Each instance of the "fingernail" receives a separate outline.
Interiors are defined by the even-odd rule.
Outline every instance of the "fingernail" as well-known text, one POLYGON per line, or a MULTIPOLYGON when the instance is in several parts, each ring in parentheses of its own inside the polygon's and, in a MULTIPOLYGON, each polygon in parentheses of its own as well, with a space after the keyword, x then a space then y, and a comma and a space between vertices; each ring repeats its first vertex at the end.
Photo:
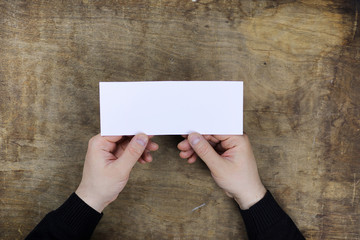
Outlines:
POLYGON ((147 137, 143 136, 141 136, 137 138, 136 141, 138 143, 143 146, 146 146, 148 140, 147 137))
POLYGON ((191 141, 191 144, 194 145, 196 145, 200 140, 201 139, 197 136, 198 137, 194 137, 191 141))

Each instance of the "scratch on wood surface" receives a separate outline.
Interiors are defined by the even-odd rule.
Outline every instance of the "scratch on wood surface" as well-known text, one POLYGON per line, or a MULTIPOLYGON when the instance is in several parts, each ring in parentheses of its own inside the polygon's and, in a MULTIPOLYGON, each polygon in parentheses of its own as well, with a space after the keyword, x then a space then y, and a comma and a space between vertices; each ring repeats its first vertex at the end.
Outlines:
POLYGON ((6 189, 6 179, 5 174, 6 174, 4 171, 3 178, 3 189, 6 189))
POLYGON ((23 234, 21 230, 22 225, 20 225, 18 229, 18 231, 22 237, 23 234))
POLYGON ((192 213, 193 212, 206 205, 205 203, 202 204, 192 209, 192 213))
POLYGON ((358 183, 359 185, 360 180, 356 181, 356 173, 354 173, 353 189, 352 203, 352 207, 354 205, 356 194, 356 187, 358 183))
POLYGON ((352 41, 355 37, 355 36, 357 28, 358 14, 358 7, 356 3, 356 5, 355 16, 353 28, 352 41))
POLYGON ((324 229, 324 218, 323 220, 324 216, 324 202, 321 207, 321 216, 322 216, 320 228, 321 229, 320 232, 320 239, 323 239, 324 229))
POLYGON ((312 148, 314 148, 316 140, 316 135, 315 137, 314 135, 313 140, 312 148))

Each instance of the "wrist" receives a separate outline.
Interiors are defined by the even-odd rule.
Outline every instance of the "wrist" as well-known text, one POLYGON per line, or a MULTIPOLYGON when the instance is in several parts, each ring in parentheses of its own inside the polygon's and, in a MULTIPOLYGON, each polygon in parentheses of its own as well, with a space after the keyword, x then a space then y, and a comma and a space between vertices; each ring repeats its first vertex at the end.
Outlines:
POLYGON ((262 184, 242 194, 236 194, 234 195, 234 199, 242 210, 246 210, 250 208, 250 207, 254 205, 258 202, 265 196, 267 190, 262 184))
POLYGON ((97 197, 96 194, 92 194, 91 191, 87 191, 85 187, 81 186, 81 183, 80 185, 76 191, 75 192, 77 196, 81 199, 89 206, 101 214, 104 209, 109 203, 106 203, 97 197))

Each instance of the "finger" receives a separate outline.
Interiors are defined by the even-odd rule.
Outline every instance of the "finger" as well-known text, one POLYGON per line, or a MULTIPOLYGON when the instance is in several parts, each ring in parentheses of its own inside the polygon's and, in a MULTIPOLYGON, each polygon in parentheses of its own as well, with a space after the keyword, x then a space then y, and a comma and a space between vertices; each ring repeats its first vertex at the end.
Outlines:
POLYGON ((211 135, 210 139, 209 139, 211 142, 218 143, 221 141, 215 138, 215 137, 211 135))
POLYGON ((223 147, 222 146, 220 142, 219 144, 218 144, 215 146, 215 150, 220 154, 226 151, 227 150, 223 147))
MULTIPOLYGON (((179 154, 181 158, 186 159, 190 158, 194 153, 194 151, 188 141, 189 140, 183 140, 182 142, 178 144, 178 147, 181 152, 179 154)), ((214 147, 218 144, 211 141, 209 141, 209 142, 212 147, 214 147)))
POLYGON ((188 159, 190 157, 194 154, 194 150, 190 149, 192 150, 186 151, 181 151, 179 155, 180 157, 184 159, 188 159))
POLYGON ((103 138, 100 134, 97 134, 90 139, 88 143, 88 149, 91 150, 101 150, 112 153, 116 148, 116 144, 107 140, 104 136, 103 138))
POLYGON ((249 143, 249 141, 247 135, 220 135, 218 136, 213 136, 216 138, 220 140, 221 142, 221 146, 226 150, 233 148, 237 146, 241 146, 245 144, 245 145, 249 143))
POLYGON ((130 172, 132 168, 138 160, 142 155, 148 142, 148 136, 144 134, 137 134, 137 135, 133 137, 125 149, 122 155, 118 160, 119 165, 126 171, 130 172))
POLYGON ((190 157, 188 159, 188 163, 191 164, 195 162, 197 158, 197 154, 195 153, 190 157))
POLYGON ((118 158, 122 155, 129 143, 131 139, 127 137, 122 139, 121 143, 118 143, 117 145, 116 152, 115 150, 114 155, 118 158))
POLYGON ((187 151, 191 149, 192 149, 192 148, 188 140, 186 139, 184 140, 177 145, 179 146, 177 146, 179 150, 183 151, 187 151))
MULTIPOLYGON (((182 141, 177 145, 179 146, 177 146, 179 150, 183 151, 187 151, 191 149, 192 149, 192 148, 188 140, 186 139, 182 141)), ((208 135, 207 135, 209 139, 208 142, 209 140, 210 145, 214 147, 219 141, 220 140, 218 140, 212 136, 208 135)))
POLYGON ((217 143, 221 141, 217 139, 212 135, 204 135, 204 138, 209 141, 216 143, 217 143))
POLYGON ((146 162, 143 157, 142 155, 138 160, 137 162, 142 163, 146 163, 146 162))
POLYGON ((152 161, 152 157, 150 153, 150 151, 145 149, 145 150, 142 156, 142 159, 146 161, 147 162, 151 162, 152 161))
MULTIPOLYGON (((126 147, 129 143, 130 141, 128 137, 125 137, 121 140, 125 140, 119 144, 117 149, 114 154, 118 159, 124 151, 126 147)), ((155 151, 159 149, 159 145, 158 144, 153 142, 150 139, 146 147, 146 149, 151 151, 155 151)))
POLYGON ((147 162, 141 158, 138 160, 139 163, 144 164, 147 162))
POLYGON ((214 148, 217 144, 218 143, 213 142, 209 140, 210 141, 208 141, 210 145, 214 148))
POLYGON ((150 140, 146 147, 146 149, 151 151, 155 151, 159 149, 159 145, 158 144, 151 141, 150 140))
POLYGON ((219 165, 221 158, 210 144, 203 136, 198 133, 192 133, 188 136, 189 142, 192 148, 196 153, 207 165, 211 170, 215 170, 217 165, 219 165))
POLYGON ((103 138, 110 142, 115 143, 119 141, 124 137, 122 136, 103 136, 103 138))

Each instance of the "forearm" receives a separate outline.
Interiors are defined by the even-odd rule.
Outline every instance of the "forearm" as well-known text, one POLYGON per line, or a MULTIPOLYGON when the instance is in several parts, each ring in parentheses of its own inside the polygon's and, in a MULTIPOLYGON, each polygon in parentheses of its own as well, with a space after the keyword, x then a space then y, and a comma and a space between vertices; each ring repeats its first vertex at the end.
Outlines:
POLYGON ((91 236, 96 226, 100 220, 102 215, 95 210, 89 206, 83 201, 74 193, 66 200, 64 204, 54 211, 48 213, 45 217, 34 229, 26 238, 27 239, 89 239, 91 236))
POLYGON ((291 219, 281 208, 277 203, 269 191, 268 190, 263 199, 258 202, 247 210, 240 210, 247 230, 248 236, 250 240, 260 240, 264 239, 269 240, 273 239, 280 240, 290 240, 305 239, 294 223, 291 219))

